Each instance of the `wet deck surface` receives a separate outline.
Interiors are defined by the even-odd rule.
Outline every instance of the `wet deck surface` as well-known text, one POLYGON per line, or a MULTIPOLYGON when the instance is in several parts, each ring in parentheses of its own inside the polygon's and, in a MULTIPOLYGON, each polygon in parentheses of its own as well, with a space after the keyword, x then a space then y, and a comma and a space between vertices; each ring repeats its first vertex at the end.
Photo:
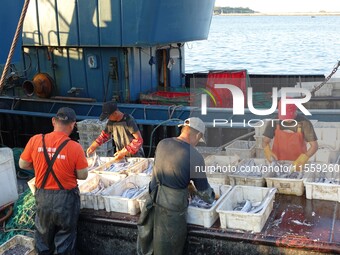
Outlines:
MULTIPOLYGON (((228 229, 221 229, 218 219, 211 228, 206 228, 194 225, 188 225, 188 236, 199 237, 210 239, 228 240, 233 241, 256 244, 280 248, 298 248, 296 252, 300 251, 318 252, 322 252, 334 254, 340 254, 340 205, 338 202, 319 200, 307 200, 304 195, 300 197, 296 196, 284 195, 276 194, 274 205, 273 209, 265 225, 260 233, 254 233, 228 229)), ((120 226, 135 228, 139 215, 133 216, 126 214, 107 212, 103 210, 96 211, 88 209, 84 209, 81 213, 81 221, 88 221, 100 223, 111 223, 120 226)))

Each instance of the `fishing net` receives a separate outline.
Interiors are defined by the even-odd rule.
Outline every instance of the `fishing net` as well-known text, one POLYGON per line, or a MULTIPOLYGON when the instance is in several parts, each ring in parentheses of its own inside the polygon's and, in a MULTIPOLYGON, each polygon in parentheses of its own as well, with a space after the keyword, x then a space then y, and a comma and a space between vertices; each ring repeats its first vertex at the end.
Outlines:
POLYGON ((12 237, 18 234, 24 235, 26 236, 33 237, 34 231, 35 206, 35 199, 33 195, 29 189, 28 189, 22 193, 17 200, 14 205, 12 216, 8 220, 4 222, 0 231, 0 246, 12 237))

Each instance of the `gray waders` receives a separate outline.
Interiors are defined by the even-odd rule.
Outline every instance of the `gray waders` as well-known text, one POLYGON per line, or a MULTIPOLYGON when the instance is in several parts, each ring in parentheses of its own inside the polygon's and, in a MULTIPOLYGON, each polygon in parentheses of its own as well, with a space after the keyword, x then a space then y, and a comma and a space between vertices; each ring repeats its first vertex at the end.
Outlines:
POLYGON ((137 251, 138 254, 148 254, 163 255, 167 254, 172 255, 182 254, 186 240, 187 232, 187 224, 186 220, 188 203, 188 192, 187 188, 183 189, 174 189, 158 184, 157 188, 147 196, 145 206, 142 210, 139 220, 137 224, 138 228, 137 251))
POLYGON ((52 159, 49 158, 45 145, 44 136, 42 137, 43 141, 44 155, 48 165, 41 187, 38 188, 35 194, 36 206, 36 210, 35 225, 36 229, 35 234, 36 247, 39 254, 43 255, 48 254, 59 254, 76 254, 76 245, 77 225, 80 209, 80 199, 78 187, 66 191, 58 179, 53 169, 53 165, 57 157, 61 150, 70 139, 66 140, 59 146, 54 154, 52 159), (51 174, 58 185, 60 190, 48 190, 44 189, 49 174, 51 174))

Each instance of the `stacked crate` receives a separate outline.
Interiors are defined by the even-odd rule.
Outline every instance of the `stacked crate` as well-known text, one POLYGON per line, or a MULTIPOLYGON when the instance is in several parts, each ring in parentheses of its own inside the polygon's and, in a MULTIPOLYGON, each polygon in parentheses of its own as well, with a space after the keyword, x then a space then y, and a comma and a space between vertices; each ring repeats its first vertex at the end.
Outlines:
MULTIPOLYGON (((102 122, 98 120, 94 119, 85 119, 85 120, 78 122, 77 123, 77 127, 79 135, 79 142, 82 146, 84 150, 85 151, 86 151, 92 143, 105 128, 106 124, 106 122, 102 122)), ((111 138, 110 140, 98 147, 96 151, 97 155, 102 157, 111 156, 113 155, 113 149, 114 151, 113 142, 111 138)))
MULTIPOLYGON (((263 119, 262 121, 257 123, 258 126, 253 129, 255 129, 255 133, 254 138, 256 142, 255 149, 255 154, 257 158, 265 158, 264 154, 264 150, 262 147, 263 134, 268 123, 269 122, 271 122, 271 119, 263 119)), ((271 144, 272 146, 272 141, 271 144)))
POLYGON ((313 124, 315 132, 317 136, 319 149, 313 156, 310 160, 311 161, 327 163, 335 163, 340 155, 340 122, 317 122, 313 124))

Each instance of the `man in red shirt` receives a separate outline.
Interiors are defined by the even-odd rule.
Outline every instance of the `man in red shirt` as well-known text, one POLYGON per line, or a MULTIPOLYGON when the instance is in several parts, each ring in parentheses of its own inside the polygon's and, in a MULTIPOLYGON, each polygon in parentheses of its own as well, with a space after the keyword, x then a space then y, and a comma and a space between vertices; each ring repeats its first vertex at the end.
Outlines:
POLYGON ((56 115, 52 120, 54 131, 47 134, 39 134, 32 137, 28 142, 19 160, 19 164, 20 168, 28 170, 34 170, 36 179, 35 184, 37 189, 35 194, 36 206, 36 213, 35 224, 36 230, 35 235, 36 247, 39 254, 71 254, 75 254, 76 250, 76 243, 77 225, 80 208, 80 201, 79 190, 77 184, 77 179, 86 179, 88 174, 87 168, 88 164, 83 149, 80 144, 69 139, 69 135, 72 133, 76 120, 76 115, 73 109, 65 107, 59 109, 56 115))

